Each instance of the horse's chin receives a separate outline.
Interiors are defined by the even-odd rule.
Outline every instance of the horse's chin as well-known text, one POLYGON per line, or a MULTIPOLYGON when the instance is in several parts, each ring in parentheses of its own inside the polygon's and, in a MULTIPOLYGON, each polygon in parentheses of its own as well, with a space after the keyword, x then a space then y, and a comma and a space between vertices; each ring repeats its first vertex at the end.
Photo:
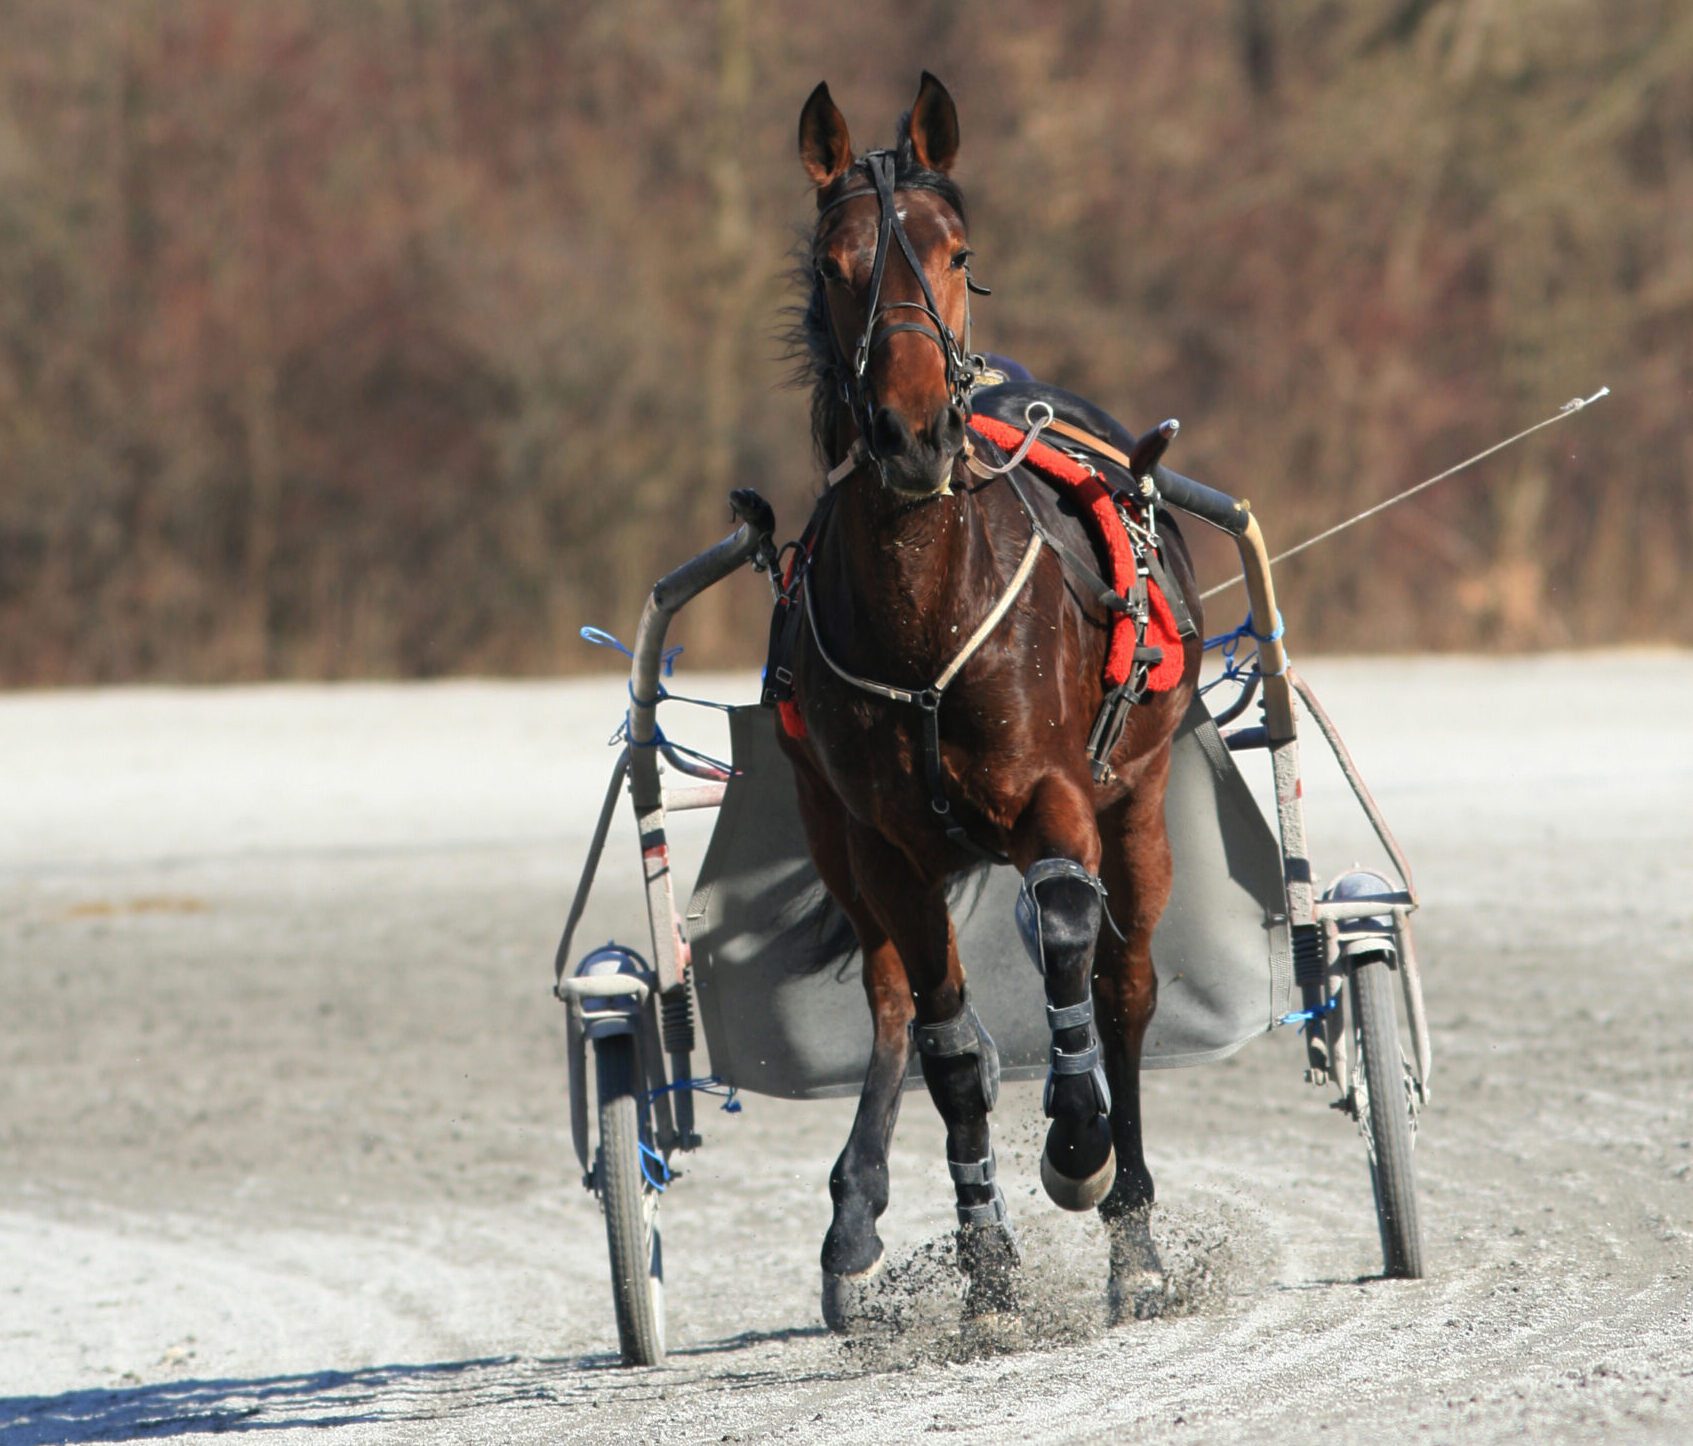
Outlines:
POLYGON ((881 476, 884 487, 903 502, 914 503, 952 495, 952 480, 959 454, 955 453, 936 462, 932 471, 926 472, 904 465, 883 465, 881 476))

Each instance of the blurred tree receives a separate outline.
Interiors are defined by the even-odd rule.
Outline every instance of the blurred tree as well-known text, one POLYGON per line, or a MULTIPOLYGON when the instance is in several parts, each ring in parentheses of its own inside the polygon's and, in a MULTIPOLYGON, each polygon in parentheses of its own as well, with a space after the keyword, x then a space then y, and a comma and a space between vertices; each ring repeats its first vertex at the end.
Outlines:
MULTIPOLYGON (((1605 408, 1287 568, 1288 612, 1306 648, 1514 647, 1693 637, 1693 428, 1693 11, 1666 0, 1575 7, 1564 0, 1390 0, 1355 8, 1314 0, 1170 0, 1025 8, 1014 25, 988 25, 941 0, 818 8, 783 0, 595 5, 576 0, 302 0, 285 8, 221 0, 0 0, 0 681, 20 683, 556 670, 599 663, 573 636, 584 620, 627 628, 654 576, 725 529, 728 486, 760 485, 795 532, 819 483, 778 339, 791 248, 811 209, 792 141, 802 96, 827 75, 862 147, 885 140, 926 65, 959 96, 978 270, 996 291, 977 311, 978 337, 1138 423, 1180 414, 1184 469, 1251 496, 1275 542, 1287 542, 1442 466, 1601 382, 1617 388, 1605 408)), ((703 662, 752 662, 763 633, 752 580, 689 620, 703 662)))

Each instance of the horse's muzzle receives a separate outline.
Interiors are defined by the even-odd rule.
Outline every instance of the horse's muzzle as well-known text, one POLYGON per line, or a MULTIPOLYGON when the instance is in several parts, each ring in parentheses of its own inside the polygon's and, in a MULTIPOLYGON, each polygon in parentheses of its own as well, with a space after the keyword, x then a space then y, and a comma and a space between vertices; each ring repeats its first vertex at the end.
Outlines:
POLYGON ((904 418, 888 406, 877 409, 872 422, 872 441, 885 485, 904 496, 926 496, 948 492, 955 462, 965 443, 965 417, 961 408, 950 402, 942 406, 921 432, 914 432, 904 418))

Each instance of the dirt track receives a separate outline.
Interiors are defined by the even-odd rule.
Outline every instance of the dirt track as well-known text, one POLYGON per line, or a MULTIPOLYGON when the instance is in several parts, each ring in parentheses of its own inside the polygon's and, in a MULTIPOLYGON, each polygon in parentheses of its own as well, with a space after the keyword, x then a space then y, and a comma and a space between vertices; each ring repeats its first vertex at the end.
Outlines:
MULTIPOLYGON (((0 1031, 0 1440, 24 1443, 291 1429, 335 1441, 906 1439, 932 1432, 973 1440, 1328 1440, 1687 1439, 1693 1435, 1693 799, 1693 654, 1308 666, 1416 864, 1437 1067, 1418 1152, 1431 1279, 1382 1283, 1361 1141, 1305 1084, 1292 1038, 1260 1041, 1225 1066, 1148 1077, 1149 1148, 1174 1291, 1167 1317, 1107 1332, 1101 1314, 1105 1246, 1093 1221, 1060 1216, 1038 1192, 1038 1089, 1011 1086, 995 1120, 1033 1297, 1023 1349, 975 1353, 957 1336, 944 1246, 952 1220, 937 1123, 921 1096, 908 1099, 896 1145, 889 1240, 903 1329, 844 1344, 822 1333, 815 1300, 828 1171, 851 1107, 749 1100, 740 1117, 706 1114, 707 1145, 666 1199, 665 1222, 674 1364, 659 1372, 617 1369, 600 1218, 568 1155, 559 1007, 548 998, 550 951, 611 754, 598 747, 620 710, 621 683, 63 694, 1 698, 0 1031)), ((1349 864, 1361 833, 1340 810, 1333 775, 1308 763, 1318 866, 1349 864)), ((588 938, 634 933, 629 850, 613 856, 588 938)))

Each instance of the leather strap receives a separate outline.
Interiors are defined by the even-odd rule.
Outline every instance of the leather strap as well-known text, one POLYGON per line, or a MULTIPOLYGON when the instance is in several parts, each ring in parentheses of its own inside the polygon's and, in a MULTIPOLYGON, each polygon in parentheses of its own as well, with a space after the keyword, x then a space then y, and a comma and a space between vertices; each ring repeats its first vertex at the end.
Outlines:
POLYGON ((994 1183, 996 1172, 996 1161, 991 1152, 986 1158, 972 1162, 955 1161, 949 1158, 947 1162, 949 1173, 956 1184, 989 1186, 994 1183))
POLYGON ((1049 1030, 1055 1033, 1063 1029, 1079 1027, 1094 1022, 1093 1003, 1091 995, 1078 1003, 1065 1006, 1055 1006, 1049 1002, 1046 1006, 1047 1019, 1049 1030))
POLYGON ((817 652, 829 669, 850 685, 893 702, 916 706, 922 712, 922 743, 924 771, 933 810, 949 842, 978 858, 995 863, 1004 862, 1004 855, 974 842, 952 813, 946 793, 940 738, 939 710, 944 694, 971 658, 980 650, 1014 605, 1034 571, 1046 534, 1036 525, 1016 571, 990 611, 930 686, 917 690, 888 685, 852 673, 834 659, 821 636, 806 572, 799 582, 806 617, 817 652))
POLYGON ((1061 418, 1055 416, 1048 425, 1050 429, 1073 440, 1133 473, 1134 465, 1129 456, 1113 446, 1061 418))
POLYGON ((1002 1189, 995 1183, 993 1198, 988 1202, 976 1205, 958 1204, 955 1209, 960 1225, 982 1227, 998 1225, 1005 1226, 1008 1219, 1008 1209, 1002 1189))

